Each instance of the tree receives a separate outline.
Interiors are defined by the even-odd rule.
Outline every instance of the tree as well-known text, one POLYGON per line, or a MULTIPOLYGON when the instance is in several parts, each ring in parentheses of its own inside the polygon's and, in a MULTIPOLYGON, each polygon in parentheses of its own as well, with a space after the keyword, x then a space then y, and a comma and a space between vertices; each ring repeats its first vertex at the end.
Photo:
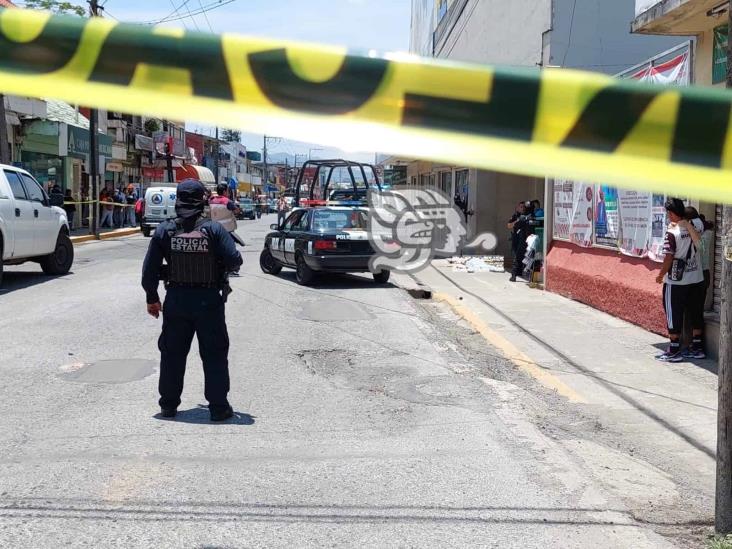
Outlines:
POLYGON ((25 8, 32 9, 50 11, 58 14, 75 15, 82 17, 86 16, 86 11, 83 7, 73 4, 72 2, 56 0, 26 0, 25 4, 25 8))
POLYGON ((240 142, 241 138, 241 131, 238 130, 224 129, 222 133, 222 139, 228 142, 240 142))
POLYGON ((160 124, 156 119, 152 118, 147 120, 146 120, 144 124, 144 128, 147 133, 152 135, 154 133, 160 131, 160 124))

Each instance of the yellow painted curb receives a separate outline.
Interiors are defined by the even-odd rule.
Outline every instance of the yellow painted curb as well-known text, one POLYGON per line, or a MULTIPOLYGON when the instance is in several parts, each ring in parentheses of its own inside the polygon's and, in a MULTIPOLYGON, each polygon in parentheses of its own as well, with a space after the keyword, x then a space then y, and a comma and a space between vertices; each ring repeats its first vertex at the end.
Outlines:
MULTIPOLYGON (((121 229, 114 231, 99 234, 99 240, 104 240, 130 236, 140 233, 140 228, 130 228, 128 229, 121 229)), ((74 236, 70 237, 73 244, 79 244, 98 240, 94 235, 83 235, 81 236, 74 236)))
POLYGON ((118 230, 100 234, 100 240, 104 240, 109 239, 120 237, 129 236, 137 234, 141 234, 140 228, 130 228, 128 229, 120 229, 118 230))
POLYGON ((451 295, 439 292, 433 293, 433 299, 444 302, 451 306, 455 312, 473 327, 476 331, 482 335, 487 342, 496 348, 509 360, 520 369, 530 375, 543 385, 575 403, 587 403, 586 399, 554 375, 538 365, 509 341, 492 329, 462 302, 451 295))

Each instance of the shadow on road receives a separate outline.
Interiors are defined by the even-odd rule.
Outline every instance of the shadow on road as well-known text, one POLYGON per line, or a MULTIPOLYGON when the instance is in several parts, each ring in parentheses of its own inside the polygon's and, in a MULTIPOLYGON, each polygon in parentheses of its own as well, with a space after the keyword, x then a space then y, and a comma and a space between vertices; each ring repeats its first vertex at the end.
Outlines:
MULTIPOLYGON (((372 288, 394 288, 396 287, 393 283, 378 284, 374 281, 370 274, 365 273, 362 275, 342 273, 318 273, 310 286, 312 289, 349 289, 372 288)), ((285 269, 273 279, 281 279, 297 284, 294 270, 285 269)))
POLYGON ((163 418, 160 414, 156 414, 153 418, 163 421, 170 421, 184 423, 218 425, 240 425, 247 426, 255 424, 255 416, 245 413, 234 411, 234 417, 222 422, 211 422, 208 406, 202 405, 198 405, 197 407, 186 410, 180 410, 174 418, 163 418))
POLYGON ((53 276, 47 275, 41 272, 19 271, 11 271, 5 270, 2 279, 2 286, 0 286, 0 296, 14 291, 29 288, 36 285, 73 275, 73 271, 61 276, 53 276))

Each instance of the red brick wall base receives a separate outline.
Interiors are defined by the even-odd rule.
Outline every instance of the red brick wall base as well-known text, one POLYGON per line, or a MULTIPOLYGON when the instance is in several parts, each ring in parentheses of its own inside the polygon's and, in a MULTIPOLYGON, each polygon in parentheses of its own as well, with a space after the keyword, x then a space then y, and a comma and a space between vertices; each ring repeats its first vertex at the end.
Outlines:
POLYGON ((545 286, 548 290, 578 301, 659 334, 666 335, 666 326, 661 297, 661 285, 654 282, 661 265, 646 259, 639 259, 625 256, 610 250, 594 248, 585 249, 566 242, 554 241, 546 261, 545 286))

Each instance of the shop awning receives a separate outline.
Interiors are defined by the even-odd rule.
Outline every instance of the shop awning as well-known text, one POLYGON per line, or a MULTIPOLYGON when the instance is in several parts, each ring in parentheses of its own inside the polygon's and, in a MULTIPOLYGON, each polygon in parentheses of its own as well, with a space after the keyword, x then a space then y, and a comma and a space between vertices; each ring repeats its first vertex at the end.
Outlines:
POLYGON ((189 178, 200 180, 203 184, 216 184, 216 181, 213 172, 209 169, 203 166, 188 164, 186 164, 176 169, 178 181, 189 178))

